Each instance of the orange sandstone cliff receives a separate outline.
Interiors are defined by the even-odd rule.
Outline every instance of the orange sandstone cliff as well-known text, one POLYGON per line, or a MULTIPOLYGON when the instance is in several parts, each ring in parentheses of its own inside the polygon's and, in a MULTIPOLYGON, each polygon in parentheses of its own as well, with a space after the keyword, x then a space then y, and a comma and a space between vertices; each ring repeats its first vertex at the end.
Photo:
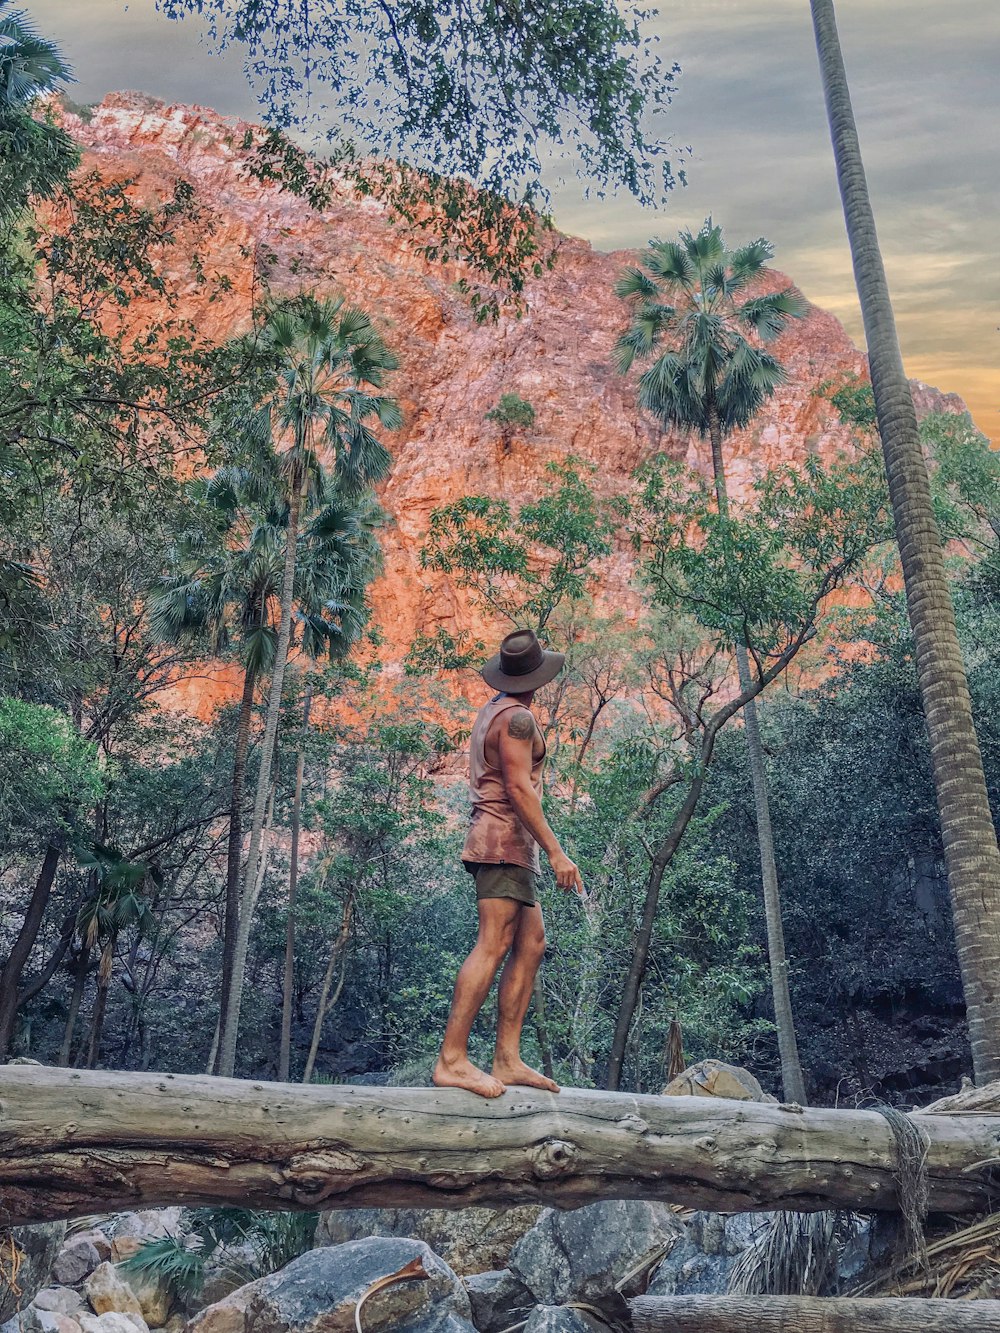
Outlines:
MULTIPOLYGON (((579 239, 557 235, 555 267, 528 285, 524 311, 479 326, 455 283, 460 270, 423 259, 417 238, 390 221, 382 204, 347 195, 319 213, 300 198, 249 177, 243 167, 245 125, 198 106, 170 106, 140 94, 112 94, 85 121, 67 113, 65 122, 102 170, 165 194, 180 174, 189 180, 216 221, 205 269, 228 277, 233 289, 210 304, 192 287, 189 310, 205 333, 220 340, 242 330, 251 301, 255 251, 272 251, 271 290, 340 292, 369 309, 402 363, 392 386, 403 406, 406 425, 389 440, 396 462, 380 497, 392 520, 383 537, 385 571, 372 597, 389 667, 397 670, 418 628, 466 628, 462 604, 452 589, 419 570, 419 552, 432 508, 466 493, 487 493, 516 499, 534 493, 546 462, 572 453, 597 465, 598 486, 622 490, 636 464, 658 448, 707 470, 707 448, 699 441, 662 436, 655 424, 635 407, 634 390, 611 369, 610 351, 626 320, 611 289, 630 253, 601 253, 579 239), (537 423, 506 450, 486 414, 507 391, 531 402, 537 423)), ((803 460, 810 451, 831 458, 848 444, 848 434, 815 390, 822 382, 866 370, 866 361, 833 316, 811 305, 807 317, 794 323, 776 349, 790 376, 753 425, 728 443, 730 490, 738 496, 759 469, 803 460)), ((178 702, 204 715, 219 699, 233 697, 225 670, 216 682, 180 687, 178 702)), ((914 386, 919 410, 965 410, 960 399, 923 385, 914 386)), ((623 556, 609 563, 608 580, 626 585, 630 574, 623 556)), ((670 231, 668 219, 651 215, 651 231, 670 231)))

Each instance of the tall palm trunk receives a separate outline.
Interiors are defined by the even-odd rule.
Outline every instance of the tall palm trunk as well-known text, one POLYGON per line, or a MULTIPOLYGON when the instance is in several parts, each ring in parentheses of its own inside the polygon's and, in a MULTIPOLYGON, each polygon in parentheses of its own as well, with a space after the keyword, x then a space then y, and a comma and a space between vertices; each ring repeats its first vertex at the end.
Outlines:
POLYGON ((839 183, 863 317, 878 424, 882 442, 931 753, 975 1073, 979 1083, 1000 1077, 1000 852, 991 815, 967 683, 912 396, 904 369, 866 180, 832 0, 810 0, 839 183))
POLYGON ((302 735, 298 750, 292 812, 288 908, 286 923, 282 1016, 278 1073, 278 1081, 288 1081, 290 1065, 291 1023, 294 992, 294 971, 300 820, 305 758, 305 736, 308 729, 312 698, 311 690, 307 690, 303 701, 302 735))
POLYGON ((221 1076, 232 1077, 234 1072, 239 1020, 244 982, 245 964, 251 921, 262 879, 262 846, 269 794, 271 789, 271 772, 280 716, 283 685, 291 635, 291 619, 299 521, 305 483, 305 477, 295 475, 291 489, 281 596, 280 622, 268 699, 252 822, 249 848, 239 909, 239 926, 233 960, 231 983, 227 999, 225 1024, 221 1031, 218 1069, 221 1076))
MULTIPOLYGON (((753 795, 762 880, 769 965, 784 1096, 787 1101, 806 1105, 805 1083, 798 1052, 788 978, 788 969, 766 773, 755 698, 750 698, 743 710, 743 714, 753 795)), ((715 489, 720 516, 729 519, 728 495, 724 464, 722 431, 718 411, 711 407, 709 419, 715 489)), ((747 647, 737 641, 735 651, 740 691, 745 694, 752 686, 747 647)))
MULTIPOLYGON (((229 996, 232 982, 232 969, 238 928, 243 831, 242 808, 253 705, 253 698, 257 673, 253 666, 248 664, 245 671, 234 754, 227 852, 227 873, 223 928, 223 949, 220 994, 219 1032, 224 1029, 229 996)), ((218 1047, 216 1042, 212 1067, 216 1068, 218 1047)))

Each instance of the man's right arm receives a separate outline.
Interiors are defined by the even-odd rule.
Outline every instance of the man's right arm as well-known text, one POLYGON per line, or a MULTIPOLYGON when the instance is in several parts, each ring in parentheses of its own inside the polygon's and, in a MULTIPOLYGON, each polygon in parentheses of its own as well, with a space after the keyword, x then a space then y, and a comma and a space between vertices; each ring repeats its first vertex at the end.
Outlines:
POLYGON ((548 857, 558 884, 562 888, 583 894, 583 883, 577 866, 563 851, 545 816, 538 796, 531 781, 532 749, 535 733, 534 719, 526 708, 510 712, 505 722, 501 719, 498 740, 499 759, 506 792, 519 818, 548 857))

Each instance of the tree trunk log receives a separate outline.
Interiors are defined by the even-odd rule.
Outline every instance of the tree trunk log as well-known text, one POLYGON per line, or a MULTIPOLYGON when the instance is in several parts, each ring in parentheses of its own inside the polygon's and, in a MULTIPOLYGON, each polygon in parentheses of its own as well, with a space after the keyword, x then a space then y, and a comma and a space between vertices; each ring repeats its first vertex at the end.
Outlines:
MULTIPOLYGON (((574 1090, 555 1095, 514 1087, 494 1103, 458 1090, 289 1085, 166 1074, 87 1072, 28 1066, 0 1067, 0 1199, 10 1224, 169 1204, 234 1204, 250 1208, 291 1209, 372 1206, 453 1208, 537 1203, 573 1208, 604 1198, 643 1198, 721 1211, 830 1209, 893 1210, 897 1205, 895 1143, 887 1119, 872 1111, 812 1109, 704 1098, 620 1095, 574 1090)), ((930 1208, 958 1213, 986 1210, 1000 1195, 995 1168, 1000 1142, 1000 1115, 915 1116, 926 1136, 930 1208)))
POLYGON ((779 1333, 931 1333, 1000 1333, 1000 1301, 971 1301, 907 1298, 875 1298, 865 1299, 782 1296, 730 1296, 696 1295, 663 1297, 643 1296, 631 1300, 630 1307, 636 1333, 779 1333))

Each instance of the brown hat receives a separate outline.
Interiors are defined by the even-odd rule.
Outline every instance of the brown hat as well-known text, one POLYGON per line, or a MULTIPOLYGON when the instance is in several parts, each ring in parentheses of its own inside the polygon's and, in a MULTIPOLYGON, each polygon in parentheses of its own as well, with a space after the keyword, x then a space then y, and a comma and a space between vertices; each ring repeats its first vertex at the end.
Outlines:
POLYGON ((500 646, 500 652, 485 664, 481 673, 487 684, 498 690, 513 694, 528 693, 551 681, 563 669, 565 654, 543 650, 534 632, 530 630, 516 630, 504 638, 500 646))

